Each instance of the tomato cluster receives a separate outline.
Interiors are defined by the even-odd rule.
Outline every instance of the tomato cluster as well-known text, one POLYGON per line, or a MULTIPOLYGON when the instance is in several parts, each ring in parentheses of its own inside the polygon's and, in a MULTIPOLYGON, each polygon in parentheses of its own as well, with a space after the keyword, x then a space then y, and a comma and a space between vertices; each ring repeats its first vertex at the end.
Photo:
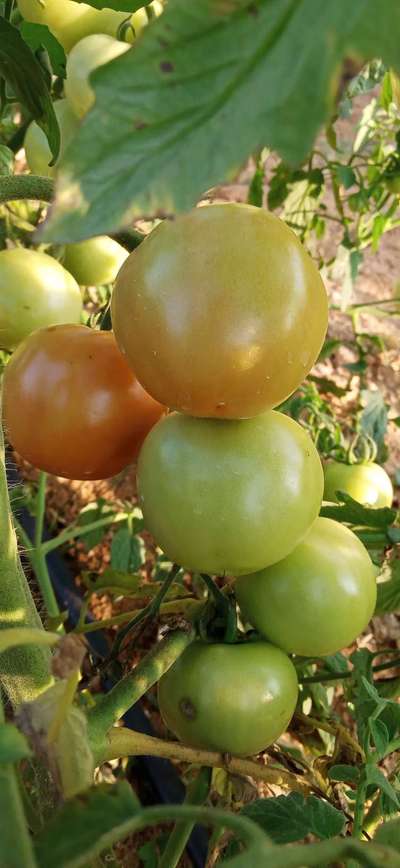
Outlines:
MULTIPOLYGON (((297 387, 317 358, 327 326, 327 298, 318 270, 291 230, 280 219, 252 206, 227 204, 200 207, 172 221, 163 221, 131 255, 120 255, 111 308, 114 335, 61 320, 31 333, 31 320, 12 335, 9 328, 4 346, 13 347, 27 334, 8 363, 4 378, 4 417, 9 439, 21 454, 40 468, 71 478, 98 478, 114 475, 138 455, 138 490, 146 527, 171 561, 192 572, 232 576, 243 625, 257 630, 255 640, 244 631, 232 643, 203 639, 192 644, 159 682, 159 707, 169 729, 192 745, 245 755, 265 748, 285 730, 296 707, 298 689, 296 671, 289 654, 315 657, 330 654, 350 644, 365 627, 375 608, 376 590, 373 567, 364 546, 348 528, 318 516, 324 489, 324 476, 317 450, 305 429, 275 408, 297 387)), ((89 282, 91 266, 107 269, 107 251, 118 256, 109 238, 101 260, 102 238, 70 246, 63 259, 81 283, 89 282)), ((331 484, 341 490, 341 482, 336 477, 331 484)), ((329 487, 329 466, 325 482, 325 495, 329 487)), ((71 276, 73 292, 80 291, 71 276)))

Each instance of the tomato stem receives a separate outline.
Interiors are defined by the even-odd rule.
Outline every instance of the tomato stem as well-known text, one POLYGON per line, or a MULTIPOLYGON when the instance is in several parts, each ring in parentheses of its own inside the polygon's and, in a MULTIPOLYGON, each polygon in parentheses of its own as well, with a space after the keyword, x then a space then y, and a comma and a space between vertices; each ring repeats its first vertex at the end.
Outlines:
MULTIPOLYGON (((2 834, 0 840, 0 863, 4 865, 12 864, 13 868, 36 868, 37 864, 34 855, 31 837, 29 833, 25 817, 21 792, 15 771, 11 763, 1 762, 0 767, 0 810, 2 834)), ((0 694, 0 727, 4 724, 5 720, 2 699, 0 694)))
POLYGON ((100 528, 119 523, 126 520, 129 515, 125 512, 120 512, 96 520, 85 525, 71 525, 58 534, 57 536, 43 543, 42 544, 42 550, 45 555, 63 545, 79 537, 82 537, 100 528))
MULTIPOLYGON (((185 821, 178 821, 171 833, 164 849, 159 864, 159 868, 177 868, 195 824, 193 819, 185 821)), ((184 801, 184 805, 195 805, 199 806, 204 804, 207 798, 209 792, 211 780, 211 769, 206 766, 201 768, 193 781, 188 784, 184 801)))
POLYGON ((54 184, 53 180, 47 177, 38 176, 27 174, 3 176, 0 179, 0 203, 25 199, 37 200, 47 202, 51 202, 54 196, 54 184))
MULTIPOLYGON (((34 538, 34 546, 32 553, 34 556, 34 569, 41 593, 48 617, 52 619, 59 619, 60 615, 60 611, 53 588, 48 569, 42 541, 46 500, 46 491, 47 475, 44 471, 40 471, 39 476, 38 490, 36 497, 36 516, 34 538)), ((61 626, 59 631, 63 631, 61 626)))
MULTIPOLYGON (((28 583, 19 559, 16 536, 12 523, 6 476, 3 435, 0 425, 0 514, 2 518, 0 536, 0 630, 12 627, 32 627, 41 629, 42 625, 29 589, 28 583)), ((32 645, 17 647, 3 653, 1 661, 1 684, 14 706, 33 699, 50 684, 49 661, 49 649, 32 645)))
POLYGON ((218 768, 222 768, 231 773, 255 778, 271 784, 308 794, 316 791, 321 796, 321 791, 309 783, 302 777, 279 767, 259 763, 253 759, 241 758, 209 750, 193 748, 179 742, 169 741, 121 727, 116 727, 111 729, 98 750, 97 759, 99 763, 126 756, 135 756, 146 755, 163 757, 191 764, 218 768))
POLYGON ((170 633, 153 648, 141 661, 134 670, 130 672, 112 688, 110 692, 101 697, 96 706, 88 715, 89 735, 94 753, 98 751, 99 743, 103 748, 105 735, 121 718, 161 677, 172 665, 194 638, 194 632, 191 625, 186 625, 186 629, 178 629, 170 633))

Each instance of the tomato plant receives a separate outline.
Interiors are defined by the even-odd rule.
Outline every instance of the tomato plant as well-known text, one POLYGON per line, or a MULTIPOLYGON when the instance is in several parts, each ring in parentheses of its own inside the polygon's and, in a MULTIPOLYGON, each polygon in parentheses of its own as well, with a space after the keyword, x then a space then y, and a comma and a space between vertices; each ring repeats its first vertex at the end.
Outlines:
POLYGON ((318 514, 322 497, 323 477, 320 460, 311 440, 301 427, 284 415, 272 411, 250 420, 201 420, 175 413, 168 416, 155 427, 143 446, 138 465, 138 488, 146 525, 157 542, 170 558, 188 569, 213 574, 226 573, 236 575, 258 569, 281 559, 301 540, 318 514))
POLYGON ((158 690, 160 710, 167 727, 177 736, 189 745, 246 756, 257 753, 276 740, 286 728, 294 712, 297 700, 298 687, 295 669, 288 657, 276 647, 264 642, 253 642, 233 645, 198 643, 190 645, 173 666, 160 680, 158 690))
MULTIPOLYGON (((38 125, 35 121, 32 121, 27 130, 24 141, 24 146, 26 158, 29 167, 32 172, 41 175, 54 176, 56 169, 56 165, 50 165, 52 157, 45 133, 38 125)), ((61 141, 60 150, 60 159, 69 142, 77 131, 78 124, 77 120, 65 98, 54 102, 54 109, 60 128, 61 141)))
POLYGON ((170 407, 195 416, 226 418, 250 417, 279 404, 299 385, 318 355, 327 326, 327 302, 325 289, 314 264, 291 231, 278 219, 259 209, 237 204, 224 204, 196 209, 172 222, 164 221, 129 258, 119 274, 112 300, 112 318, 116 339, 147 390, 170 407), (151 344, 153 352, 144 352, 151 344))
POLYGON ((53 324, 80 321, 82 309, 82 300, 79 288, 71 274, 56 260, 44 253, 27 249, 16 248, 0 251, 0 343, 2 348, 12 350, 36 329, 53 324))
POLYGON ((81 286, 91 286, 112 283, 115 279, 120 268, 128 255, 127 251, 115 240, 106 236, 100 236, 86 241, 66 246, 63 258, 63 264, 81 286))
POLYGON ((281 561, 255 574, 241 577, 236 584, 236 594, 244 617, 268 639, 288 652, 306 656, 322 656, 332 654, 351 644, 367 625, 375 609, 376 597, 376 580, 371 560, 363 545, 348 528, 327 518, 318 518, 303 541, 281 561))
POLYGON ((8 364, 4 375, 4 420, 9 439, 18 452, 35 466, 54 474, 73 479, 101 479, 115 475, 136 458, 142 441, 151 427, 164 412, 164 408, 145 393, 120 353, 111 332, 95 331, 80 325, 60 325, 38 330, 22 343, 8 364))
POLYGON ((92 34, 79 41, 72 49, 67 60, 67 77, 65 85, 65 94, 71 109, 78 118, 82 118, 92 106, 95 100, 95 95, 89 80, 90 73, 100 66, 109 62, 129 49, 128 44, 103 34, 92 34))
POLYGON ((393 488, 390 478, 384 469, 374 462, 368 462, 357 464, 348 464, 329 460, 324 469, 325 479, 324 500, 337 502, 336 492, 341 491, 348 494, 360 503, 379 508, 392 506, 393 497, 393 488))
POLYGON ((396 755, 400 742, 400 663, 395 625, 400 608, 399 451, 396 239, 400 153, 400 5, 389 0, 376 12, 374 0, 326 4, 260 0, 255 3, 154 2, 140 9, 137 0, 63 0, 0 0, 0 310, 2 410, 7 454, 0 434, 0 863, 15 868, 67 868, 123 861, 161 868, 228 866, 398 865, 400 778, 396 755))

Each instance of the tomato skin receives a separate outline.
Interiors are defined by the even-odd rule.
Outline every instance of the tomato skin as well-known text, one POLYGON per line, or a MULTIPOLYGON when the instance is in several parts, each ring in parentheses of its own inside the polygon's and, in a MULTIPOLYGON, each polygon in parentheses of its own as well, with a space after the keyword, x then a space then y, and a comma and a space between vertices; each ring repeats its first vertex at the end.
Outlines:
POLYGON ((128 255, 126 249, 113 239, 107 236, 98 236, 81 242, 66 244, 64 253, 63 264, 81 286, 96 286, 114 282, 120 268, 128 255))
POLYGON ((111 332, 99 332, 82 325, 62 325, 36 331, 18 348, 6 367, 4 375, 3 410, 6 433, 14 448, 27 460, 38 468, 66 478, 79 479, 101 479, 113 476, 134 460, 146 434, 165 409, 146 394, 121 355, 111 332))
POLYGON ((362 504, 378 508, 391 506, 393 499, 393 487, 390 479, 384 468, 373 462, 368 462, 350 465, 334 461, 329 461, 324 468, 325 479, 324 500, 337 503, 336 491, 343 491, 362 504))
POLYGON ((259 208, 235 203, 199 207, 173 221, 164 220, 128 258, 118 276, 112 300, 112 319, 116 339, 147 391, 170 407, 193 416, 225 418, 245 418, 254 416, 279 404, 296 388, 309 371, 319 352, 327 326, 327 296, 317 269, 293 232, 277 217, 259 208))
POLYGON ((44 326, 60 323, 80 321, 82 309, 82 299, 79 287, 74 279, 64 267, 52 257, 41 252, 20 248, 12 248, 0 252, 0 346, 4 349, 12 350, 33 331, 44 326))
POLYGON ((71 109, 77 118, 82 118, 89 110, 95 102, 95 93, 89 81, 90 74, 99 67, 109 62, 130 49, 130 45, 103 34, 92 34, 83 39, 75 45, 68 56, 66 68, 67 77, 65 83, 65 94, 71 109))
POLYGON ((32 121, 27 130, 24 141, 24 146, 27 163, 32 173, 53 178, 56 172, 57 164, 61 158, 68 144, 72 139, 77 131, 78 127, 78 121, 70 108, 66 99, 62 99, 54 102, 54 108, 60 129, 61 142, 59 158, 54 166, 49 165, 52 159, 52 155, 45 134, 35 121, 32 121))
POLYGON ((283 560, 257 573, 241 577, 235 584, 236 596, 244 616, 263 636, 287 652, 307 656, 323 656, 334 653, 350 644, 364 630, 373 614, 376 602, 376 584, 373 566, 367 551, 355 534, 343 525, 326 518, 317 518, 304 540, 283 560))
POLYGON ((126 13, 108 9, 98 10, 84 3, 78 3, 71 0, 47 0, 43 6, 38 0, 18 0, 18 8, 24 19, 30 22, 47 25, 67 52, 71 50, 74 45, 83 38, 91 34, 107 34, 115 38, 119 27, 128 17, 126 13))
POLYGON ((276 740, 285 730, 294 712, 297 700, 298 686, 296 672, 289 658, 279 649, 265 642, 255 642, 232 645, 226 644, 209 644, 198 641, 190 645, 160 680, 158 686, 158 695, 160 711, 166 726, 180 739, 191 746, 246 756, 258 753, 276 740))
POLYGON ((274 410, 250 420, 205 420, 174 413, 159 422, 146 439, 138 461, 138 488, 146 526, 171 560, 193 571, 214 574, 226 573, 236 575, 253 571, 282 558, 304 537, 319 511, 323 487, 323 472, 318 454, 308 434, 293 420, 274 410))

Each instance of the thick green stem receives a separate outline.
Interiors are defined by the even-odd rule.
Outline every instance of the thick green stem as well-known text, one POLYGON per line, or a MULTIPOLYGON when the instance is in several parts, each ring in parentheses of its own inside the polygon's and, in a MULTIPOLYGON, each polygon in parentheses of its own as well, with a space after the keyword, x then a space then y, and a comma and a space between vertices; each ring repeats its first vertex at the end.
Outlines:
MULTIPOLYGON (((159 868, 177 868, 195 824, 193 820, 177 822, 169 837, 159 863, 159 868)), ((207 798, 209 791, 211 779, 211 773, 209 767, 203 767, 199 771, 195 779, 188 785, 184 802, 185 805, 195 805, 199 806, 204 804, 207 798)))
MULTIPOLYGON (((22 569, 18 553, 16 535, 12 525, 5 467, 5 458, 3 436, 0 429, 0 514, 1 518, 0 535, 0 629, 15 627, 28 627, 43 628, 31 595, 27 580, 22 569)), ((33 699, 50 684, 50 673, 49 669, 50 655, 46 647, 31 646, 17 647, 3 653, 0 660, 0 683, 14 706, 33 699)))
POLYGON ((161 677, 172 665, 194 638, 193 628, 189 627, 185 630, 181 629, 172 632, 150 651, 137 667, 114 686, 111 691, 100 699, 95 707, 89 714, 88 720, 90 737, 94 753, 101 751, 104 745, 105 736, 112 726, 119 721, 132 705, 136 703, 161 677))
POLYGON ((100 763, 123 757, 147 755, 172 759, 194 765, 206 766, 212 768, 223 768, 233 774, 247 776, 284 788, 301 792, 307 795, 317 790, 303 778, 283 769, 259 763, 252 759, 245 759, 202 749, 193 748, 178 742, 163 740, 122 727, 113 727, 104 739, 102 745, 98 747, 96 761, 100 763))
POLYGON ((54 184, 53 180, 47 177, 38 176, 27 174, 4 176, 0 177, 0 203, 3 202, 27 199, 37 200, 47 202, 51 202, 54 196, 54 184))
POLYGON ((377 844, 360 842, 350 838, 341 839, 337 838, 318 843, 294 846, 276 847, 273 853, 273 868, 304 868, 305 864, 309 868, 321 868, 325 866, 341 863, 346 859, 353 858, 357 860, 357 864, 371 868, 399 868, 399 855, 393 848, 377 844))
MULTIPOLYGON (((25 816, 21 795, 15 770, 12 763, 0 763, 0 865, 10 868, 36 868, 37 864, 33 852, 32 843, 25 816)), ((0 695, 0 728, 4 723, 4 715, 2 701, 0 695)))

